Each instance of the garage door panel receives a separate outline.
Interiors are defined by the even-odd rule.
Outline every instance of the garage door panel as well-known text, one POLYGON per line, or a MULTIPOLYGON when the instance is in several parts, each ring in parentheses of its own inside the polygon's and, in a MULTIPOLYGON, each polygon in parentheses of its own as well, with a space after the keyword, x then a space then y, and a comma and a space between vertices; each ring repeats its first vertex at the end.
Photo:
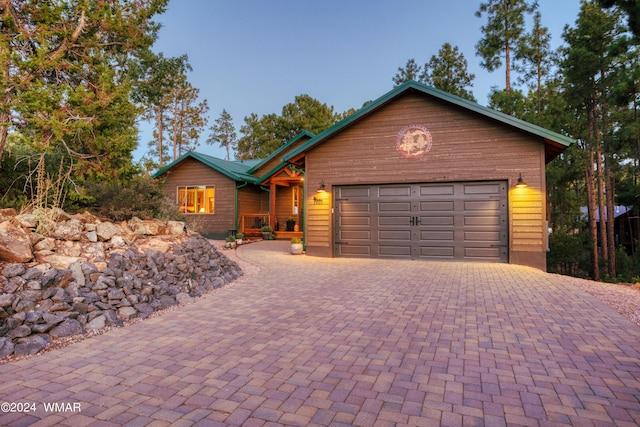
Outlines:
POLYGON ((340 232, 340 240, 364 240, 368 241, 371 240, 371 230, 344 230, 340 232))
POLYGON ((340 213, 360 213, 367 212, 367 213, 371 212, 371 203, 367 202, 344 202, 339 204, 340 213))
POLYGON ((465 216, 463 222, 465 226, 474 227, 472 226, 483 227, 492 226, 499 227, 501 222, 500 217, 496 215, 492 216, 487 216, 481 215, 483 216, 465 216))
POLYGON ((371 245, 356 245, 350 244, 348 245, 338 245, 339 249, 340 256, 351 257, 372 257, 371 245))
POLYGON ((406 227, 410 226, 411 218, 410 216, 379 216, 377 223, 379 227, 392 226, 406 227))
POLYGON ((464 210, 467 212, 472 212, 476 211, 478 212, 485 213, 490 211, 497 212, 500 210, 500 200, 484 200, 480 201, 464 201, 464 210))
POLYGON ((377 187, 378 191, 378 194, 381 199, 387 197, 394 197, 392 198, 401 197, 411 197, 411 188, 410 184, 405 186, 401 186, 377 187))
POLYGON ((501 183, 474 183, 472 184, 464 184, 464 194, 469 195, 479 194, 484 195, 490 194, 495 195, 500 195, 501 189, 501 183))
POLYGON ((466 231, 464 234, 464 240, 467 242, 475 241, 484 242, 490 242, 496 244, 500 243, 500 231, 490 232, 482 232, 466 231))
POLYGON ((410 245, 380 245, 378 255, 382 257, 396 257, 407 258, 411 256, 412 249, 410 245))
POLYGON ((421 225, 428 227, 443 226, 441 227, 450 226, 454 226, 455 221, 453 216, 428 216, 424 213, 419 217, 421 225))
POLYGON ((420 231, 420 242, 437 241, 449 241, 453 242, 455 239, 453 230, 448 231, 420 231))
POLYGON ((420 248, 420 257, 424 258, 435 259, 453 259, 455 254, 454 247, 438 246, 424 246, 420 248))
POLYGON ((411 202, 378 202, 378 212, 411 212, 411 202))
POLYGON ((371 188, 367 187, 340 187, 337 194, 340 199, 349 198, 367 198, 371 197, 371 188))
POLYGON ((378 240, 384 241, 382 240, 391 241, 389 240, 398 241, 411 241, 411 231, 407 230, 382 230, 378 232, 378 240))
POLYGON ((371 226, 371 217, 367 216, 341 216, 340 219, 339 224, 341 228, 350 226, 369 227, 371 226))
POLYGON ((435 195, 448 196, 446 195, 453 196, 455 188, 453 184, 447 184, 443 185, 421 185, 419 189, 419 195, 422 196, 437 196, 435 195))
POLYGON ((419 205, 420 211, 421 213, 426 212, 454 211, 454 201, 421 201, 419 205))

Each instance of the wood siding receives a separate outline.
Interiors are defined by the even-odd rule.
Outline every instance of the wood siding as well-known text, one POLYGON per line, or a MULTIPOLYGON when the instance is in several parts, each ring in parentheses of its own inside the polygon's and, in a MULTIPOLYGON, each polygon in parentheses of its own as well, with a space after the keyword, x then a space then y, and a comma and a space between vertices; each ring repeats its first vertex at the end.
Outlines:
MULTIPOLYGON (((510 237, 510 252, 532 252, 543 255, 546 249, 544 188, 544 143, 541 139, 514 128, 423 94, 408 93, 401 96, 308 151, 305 159, 307 185, 315 188, 323 180, 329 191, 337 185, 479 181, 506 181, 512 189, 520 173, 529 187, 526 195, 509 193, 510 237), (395 144, 398 132, 404 127, 413 124, 425 126, 432 135, 432 146, 430 152, 420 159, 407 159, 398 154, 395 144)), ((314 204, 314 192, 307 194, 307 253, 326 253, 330 250, 332 233, 331 206, 314 204)))
MULTIPOLYGON (((269 202, 268 193, 262 190, 258 186, 252 185, 248 185, 238 189, 238 222, 241 222, 242 215, 255 214, 269 214, 269 202)), ((238 223, 238 228, 242 225, 238 223)))
POLYGON ((165 192, 177 203, 177 187, 184 186, 215 186, 215 209, 213 214, 190 214, 186 215, 187 224, 197 231, 208 237, 219 238, 226 236, 228 230, 235 228, 235 203, 236 185, 235 181, 192 158, 188 158, 183 162, 177 165, 166 174, 167 179, 164 186, 165 192))

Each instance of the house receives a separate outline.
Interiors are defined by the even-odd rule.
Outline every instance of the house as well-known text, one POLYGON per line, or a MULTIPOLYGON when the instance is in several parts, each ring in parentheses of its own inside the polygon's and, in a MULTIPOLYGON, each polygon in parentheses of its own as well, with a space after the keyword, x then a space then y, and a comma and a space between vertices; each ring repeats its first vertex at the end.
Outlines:
MULTIPOLYGON (((614 238, 616 247, 623 245, 629 255, 635 254, 637 249, 637 244, 640 234, 640 218, 633 207, 621 206, 616 205, 613 212, 614 224, 614 238)), ((597 235, 599 240, 602 225, 599 207, 596 207, 595 215, 597 226, 597 235)), ((583 221, 588 222, 588 207, 584 206, 580 208, 583 221)), ((609 218, 606 208, 604 217, 605 221, 609 218)), ((601 242, 598 240, 598 246, 601 246, 601 242)))
POLYGON ((203 230, 213 236, 221 236, 232 230, 254 232, 259 225, 268 223, 278 231, 279 237, 303 236, 307 255, 327 257, 370 257, 499 262, 507 262, 545 269, 547 247, 545 165, 575 140, 414 81, 403 84, 318 135, 303 132, 267 158, 257 162, 229 162, 195 153, 187 153, 157 173, 156 177, 166 177, 165 188, 184 209, 191 221, 201 221, 203 230))

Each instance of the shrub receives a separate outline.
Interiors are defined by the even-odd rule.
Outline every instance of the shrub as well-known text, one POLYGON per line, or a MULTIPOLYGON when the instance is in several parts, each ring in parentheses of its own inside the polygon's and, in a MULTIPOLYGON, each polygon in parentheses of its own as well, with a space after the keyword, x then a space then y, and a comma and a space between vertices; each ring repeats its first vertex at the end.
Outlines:
POLYGON ((162 182, 147 176, 140 176, 127 185, 115 185, 108 183, 93 184, 88 188, 88 192, 95 201, 93 209, 98 214, 114 221, 128 220, 134 217, 145 219, 158 218, 172 220, 183 220, 184 216, 179 210, 175 202, 162 191, 162 182))
POLYGON ((576 231, 576 229, 558 229, 549 235, 549 243, 550 249, 547 255, 548 270, 551 272, 579 277, 586 277, 591 269, 591 263, 588 244, 589 240, 588 235, 586 231, 576 231))

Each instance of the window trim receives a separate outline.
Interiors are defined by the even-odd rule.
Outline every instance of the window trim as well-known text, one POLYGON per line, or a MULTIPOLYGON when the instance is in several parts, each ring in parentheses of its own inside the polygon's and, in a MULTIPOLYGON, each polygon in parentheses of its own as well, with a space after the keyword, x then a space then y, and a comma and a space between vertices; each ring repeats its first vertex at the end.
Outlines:
POLYGON ((211 215, 215 214, 216 202, 216 185, 178 185, 176 188, 176 202, 180 211, 187 215, 211 215), (210 208, 208 206, 207 199, 209 190, 213 191, 212 197, 209 197, 210 208), (202 196, 202 200, 198 200, 198 190, 203 191, 202 196), (181 191, 186 192, 181 201, 181 191), (189 198, 191 190, 192 201, 191 204, 189 198), (189 210, 189 206, 192 206, 192 211, 189 210), (210 212, 206 210, 211 209, 210 212))

